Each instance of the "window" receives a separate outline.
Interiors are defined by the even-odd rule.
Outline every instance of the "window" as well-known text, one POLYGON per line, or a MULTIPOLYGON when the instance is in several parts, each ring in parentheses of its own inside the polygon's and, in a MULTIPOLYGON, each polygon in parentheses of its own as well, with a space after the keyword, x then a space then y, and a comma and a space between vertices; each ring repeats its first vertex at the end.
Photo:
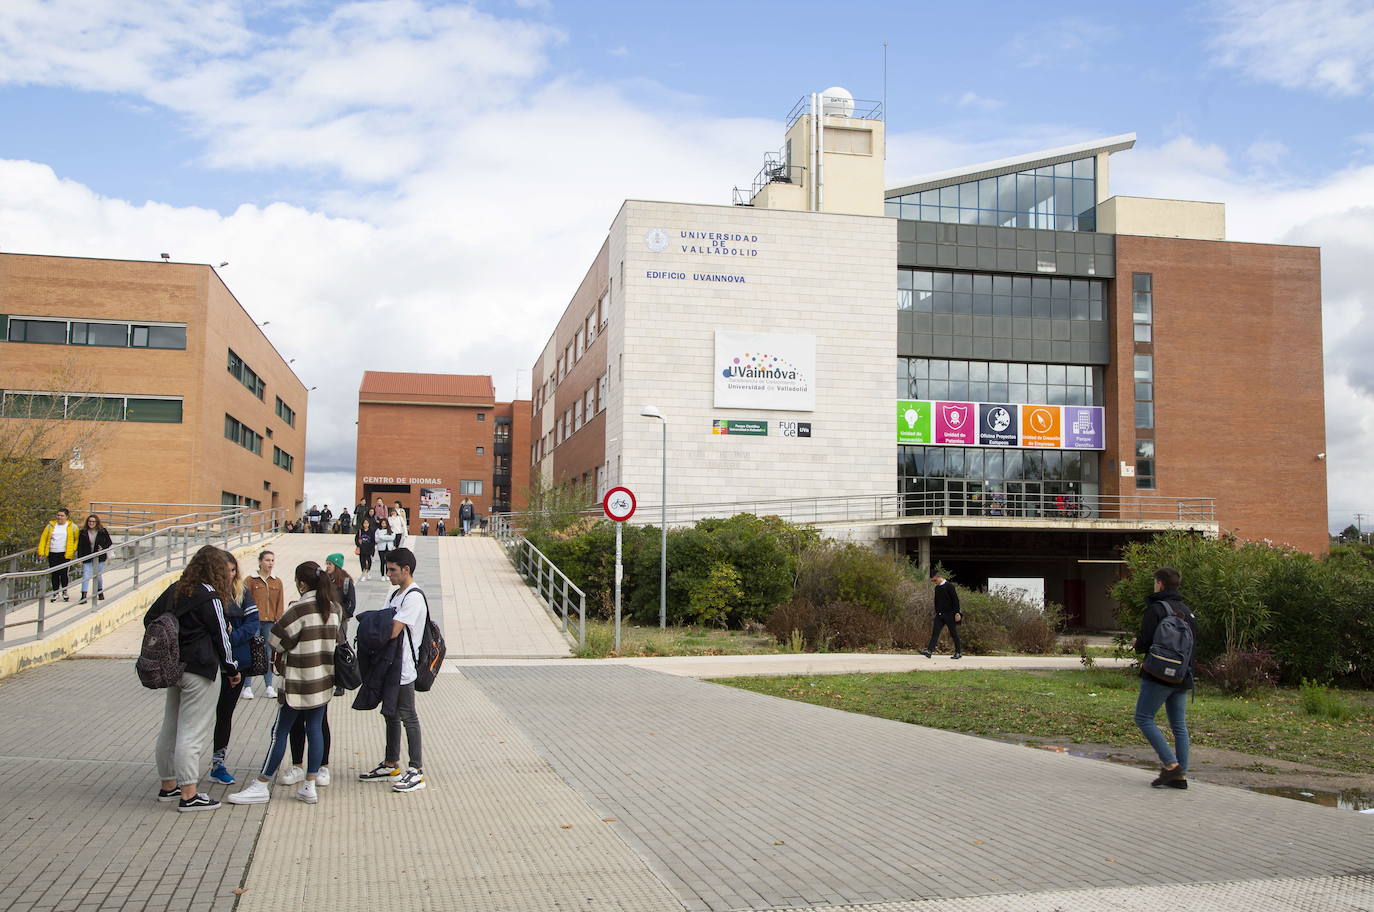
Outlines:
POLYGON ((498 443, 509 442, 511 434, 511 422, 509 418, 497 418, 494 430, 494 441, 498 443))
POLYGON ((460 488, 459 493, 465 495, 474 495, 481 496, 484 484, 479 480, 461 480, 459 486, 460 488))
MULTIPOLYGON (((556 374, 557 378, 557 382, 560 382, 566 374, 564 358, 560 357, 557 362, 556 374)), ((554 382, 552 376, 549 381, 554 382)))
POLYGON ((229 373, 234 376, 251 392, 260 399, 264 399, 265 384, 258 374, 254 371, 231 349, 228 352, 227 366, 229 373))
POLYGON ((1148 354, 1136 354, 1134 359, 1135 419, 1137 428, 1154 428, 1153 377, 1153 356, 1148 354))
POLYGON ((476 455, 484 455, 484 446, 476 446, 475 449, 476 455))
POLYGON ((261 456, 263 437, 231 416, 226 413, 225 418, 225 437, 257 455, 261 456))
POLYGON ((585 337, 589 349, 596 336, 597 327, 596 314, 595 309, 585 318, 584 325, 585 337))
POLYGON ((63 344, 67 342, 67 322, 61 321, 11 318, 8 323, 8 341, 50 344, 63 344))
POLYGON ((583 329, 579 328, 576 332, 575 337, 575 358, 580 360, 585 352, 585 337, 583 329))
POLYGON ((114 395, 68 395, 48 393, 11 393, 4 394, 0 412, 6 417, 111 421, 126 421, 164 423, 182 423, 182 399, 173 397, 134 397, 114 395))
POLYGON ((580 396, 573 407, 573 431, 575 432, 582 427, 584 416, 583 401, 580 396))
POLYGON ((485 412, 477 412, 476 415, 476 420, 479 422, 485 422, 486 416, 485 412))
POLYGON ((1025 404, 1102 406, 1104 396, 1104 373, 1102 368, 1089 365, 1035 364, 1020 362, 977 361, 925 358, 899 358, 897 364, 897 398, 1016 403, 1025 404))
POLYGON ((594 385, 588 387, 584 395, 584 410, 585 414, 584 423, 588 422, 596 414, 595 407, 595 397, 596 387, 594 385))
POLYGON ((570 341, 567 345, 564 355, 565 374, 570 373, 575 362, 574 353, 574 342, 570 341))
POLYGON ((1133 278, 1132 307, 1134 331, 1134 342, 1152 343, 1152 274, 1134 273, 1133 278))
POLYGON ((294 427, 295 413, 280 397, 276 397, 276 412, 277 416, 287 423, 289 426, 294 427))
POLYGON ((114 347, 127 347, 129 343, 129 326, 124 323, 105 323, 74 321, 70 323, 69 344, 114 347))
POLYGON ((599 298, 596 310, 596 314, 598 330, 602 330, 606 327, 608 320, 608 304, 609 290, 599 298))
POLYGON ((886 199, 886 214, 897 218, 973 225, 1087 231, 1095 231, 1096 179, 1094 157, 1080 159, 913 193, 886 199))
POLYGON ((602 374, 598 381, 597 388, 597 413, 604 411, 607 405, 608 374, 602 374))
POLYGON ((897 310, 922 313, 1049 318, 1074 321, 1101 321, 1105 319, 1105 284, 1104 280, 1055 277, 1012 276, 903 268, 898 271, 897 310))
POLYGON ((273 446, 273 463, 289 472, 293 472, 294 459, 291 455, 282 450, 279 447, 273 446))
POLYGON ((129 346, 134 347, 157 349, 177 349, 184 350, 186 346, 186 328, 183 324, 179 326, 165 325, 136 325, 130 327, 129 346))
POLYGON ((1151 490, 1156 488, 1155 477, 1155 444, 1153 440, 1136 440, 1136 489, 1141 490, 1151 490))

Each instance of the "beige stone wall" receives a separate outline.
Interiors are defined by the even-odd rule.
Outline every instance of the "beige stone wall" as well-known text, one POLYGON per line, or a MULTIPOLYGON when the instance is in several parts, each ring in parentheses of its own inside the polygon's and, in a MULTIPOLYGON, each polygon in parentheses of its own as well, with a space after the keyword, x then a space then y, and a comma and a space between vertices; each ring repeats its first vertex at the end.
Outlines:
POLYGON ((1220 203, 1116 196, 1103 201, 1098 208, 1098 231, 1121 235, 1202 240, 1225 240, 1225 205, 1220 203))

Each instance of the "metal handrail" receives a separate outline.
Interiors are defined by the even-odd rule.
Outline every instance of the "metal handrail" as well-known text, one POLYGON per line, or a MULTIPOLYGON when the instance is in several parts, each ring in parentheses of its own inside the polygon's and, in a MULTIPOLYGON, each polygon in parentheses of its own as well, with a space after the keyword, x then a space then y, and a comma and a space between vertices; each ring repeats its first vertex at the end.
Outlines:
POLYGON ((118 543, 100 554, 77 558, 49 567, 0 573, 0 647, 37 641, 98 610, 98 591, 113 596, 137 590, 147 572, 171 573, 177 560, 184 565, 194 551, 207 544, 220 544, 227 549, 256 542, 277 533, 284 519, 284 509, 279 508, 244 513, 240 511, 211 515, 205 519, 164 527, 118 543), (64 568, 77 571, 70 585, 79 585, 83 564, 99 570, 99 590, 92 584, 83 600, 56 602, 48 582, 50 574, 64 568), (10 636, 10 629, 33 625, 33 632, 17 638, 10 636), (99 557, 106 556, 102 567, 99 557))
POLYGON ((498 541, 516 569, 560 620, 563 633, 568 634, 569 614, 575 603, 578 612, 577 639, 579 648, 585 647, 586 621, 586 595, 555 564, 526 538, 518 534, 504 514, 492 516, 491 533, 498 541))
MULTIPOLYGON (((125 536, 122 542, 139 530, 150 526, 154 532, 160 526, 164 526, 202 522, 218 517, 241 516, 249 515, 247 508, 225 508, 195 512, 149 520, 125 525, 103 523, 104 528, 111 533, 112 537, 117 534, 125 536)), ((37 567, 38 553, 36 547, 0 556, 0 574, 13 573, 23 569, 33 569, 37 567), (26 563, 33 565, 29 567, 20 566, 26 563)), ((79 530, 84 522, 73 515, 69 520, 77 524, 79 530)), ((90 512, 100 513, 92 509, 90 512)))
MULTIPOLYGON (((851 524, 891 522, 913 517, 976 517, 1070 521, 1090 520, 1139 522, 1208 523, 1216 522, 1215 498, 1132 495, 1013 493, 979 490, 960 492, 883 493, 803 498, 764 499, 693 504, 668 504, 667 522, 669 526, 690 524, 703 519, 744 513, 775 515, 790 522, 804 524, 851 524)), ((661 506, 641 504, 630 523, 645 525, 660 522, 661 506)), ((523 513, 500 514, 508 524, 518 523, 523 513)), ((602 516, 600 508, 590 508, 577 513, 582 516, 602 516)))

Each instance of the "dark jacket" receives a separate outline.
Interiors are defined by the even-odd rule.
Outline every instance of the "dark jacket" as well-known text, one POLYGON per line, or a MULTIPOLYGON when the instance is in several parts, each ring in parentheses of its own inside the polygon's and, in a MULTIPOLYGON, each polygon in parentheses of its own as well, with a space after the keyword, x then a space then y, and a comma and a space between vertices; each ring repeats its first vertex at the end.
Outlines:
POLYGON ((933 599, 934 611, 937 617, 953 623, 955 614, 961 613, 959 600, 956 589, 953 583, 947 580, 935 588, 933 599))
POLYGON ((225 607, 225 616, 229 629, 229 640, 232 650, 233 657, 240 670, 245 672, 252 666, 251 641, 254 637, 260 635, 260 622, 259 613, 251 591, 245 587, 242 602, 237 605, 231 604, 225 607))
POLYGON ((152 620, 168 612, 175 614, 179 625, 179 647, 180 659, 187 671, 213 681, 217 672, 230 676, 239 672, 233 659, 223 607, 217 593, 206 584, 190 596, 180 599, 175 598, 176 582, 158 597, 145 615, 143 622, 146 628, 152 620))
POLYGON ((76 557, 87 557, 98 553, 100 563, 108 561, 108 551, 112 546, 112 541, 108 531, 102 527, 96 532, 94 548, 92 544, 84 526, 79 532, 76 557))
POLYGON ((356 611, 356 588, 351 577, 345 576, 342 583, 339 587, 340 595, 340 603, 344 620, 352 618, 356 611))
POLYGON ((391 637, 395 611, 391 608, 363 612, 357 616, 358 626, 355 641, 359 669, 363 680, 353 703, 353 709, 368 710, 380 707, 383 715, 395 715, 400 689, 399 681, 402 663, 399 650, 402 645, 402 637, 391 637))
MULTIPOLYGON (((1134 643, 1134 651, 1141 654, 1147 653, 1153 643, 1157 627, 1168 614, 1166 603, 1173 606, 1174 610, 1182 615, 1193 632, 1194 642, 1198 639, 1195 617, 1191 610, 1183 601, 1180 594, 1174 590, 1163 590, 1146 596, 1140 631, 1134 643)), ((1193 684, 1193 675, 1194 669, 1190 666, 1183 681, 1176 685, 1164 685, 1179 688, 1191 688, 1193 684)), ((1140 675, 1143 679, 1147 677, 1142 667, 1140 675)), ((1154 681, 1158 680, 1150 675, 1149 680, 1154 681)))
POLYGON ((373 551, 375 547, 375 541, 374 536, 375 528, 369 524, 369 528, 365 529, 360 527, 354 536, 355 544, 363 553, 369 553, 373 551))
POLYGON ((459 512, 459 518, 462 519, 471 520, 475 518, 475 508, 473 504, 465 502, 460 505, 459 512))

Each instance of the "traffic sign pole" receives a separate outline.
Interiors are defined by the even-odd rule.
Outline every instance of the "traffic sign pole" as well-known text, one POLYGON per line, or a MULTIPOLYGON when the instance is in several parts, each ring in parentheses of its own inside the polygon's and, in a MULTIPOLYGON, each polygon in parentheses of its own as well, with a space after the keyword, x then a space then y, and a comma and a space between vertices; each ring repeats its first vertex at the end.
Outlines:
POLYGON ((621 593, 623 577, 622 542, 623 523, 631 517, 635 511, 637 502, 632 492, 627 487, 620 486, 609 489, 603 500, 603 510, 606 516, 616 523, 615 565, 615 618, 614 651, 619 654, 621 647, 622 611, 621 593))

